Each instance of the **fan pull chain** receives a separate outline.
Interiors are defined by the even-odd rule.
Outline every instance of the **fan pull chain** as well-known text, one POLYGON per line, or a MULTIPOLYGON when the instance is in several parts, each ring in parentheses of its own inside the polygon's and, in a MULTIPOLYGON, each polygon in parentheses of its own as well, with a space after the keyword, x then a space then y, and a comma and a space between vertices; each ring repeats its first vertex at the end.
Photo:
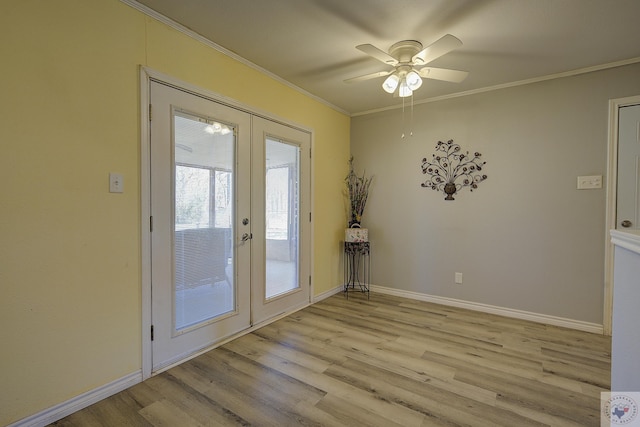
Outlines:
POLYGON ((402 130, 401 139, 404 139, 405 137, 405 99, 403 96, 402 101, 402 130))
MULTIPOLYGON (((409 133, 409 137, 413 137, 413 122, 414 98, 412 93, 411 96, 411 106, 410 104, 411 110, 410 114, 409 133)), ((405 123, 405 97, 403 97, 402 100, 403 104, 402 105, 402 130, 401 139, 405 139, 405 132, 406 128, 405 123)))
POLYGON ((414 103, 414 99, 413 94, 412 92, 411 99, 411 108, 410 127, 410 137, 414 136, 413 135, 412 128, 413 130, 413 119, 414 103))

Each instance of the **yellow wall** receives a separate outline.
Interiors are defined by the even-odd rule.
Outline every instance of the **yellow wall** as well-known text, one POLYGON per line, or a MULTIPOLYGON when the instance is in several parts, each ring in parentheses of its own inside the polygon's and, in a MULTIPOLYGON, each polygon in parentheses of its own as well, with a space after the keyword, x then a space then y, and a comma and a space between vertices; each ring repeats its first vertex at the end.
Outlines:
POLYGON ((6 425, 141 369, 141 312, 139 88, 139 64, 300 124, 314 130, 314 279, 316 295, 341 283, 339 241, 345 222, 342 191, 349 150, 349 118, 287 87, 150 18, 116 0, 74 0, 42 1, 25 0, 4 5, 0 18, 0 56, 2 62, 0 78, 0 181, 2 185, 0 201, 0 370, 0 425, 6 425), (126 192, 117 195, 108 193, 108 172, 123 173, 126 192))

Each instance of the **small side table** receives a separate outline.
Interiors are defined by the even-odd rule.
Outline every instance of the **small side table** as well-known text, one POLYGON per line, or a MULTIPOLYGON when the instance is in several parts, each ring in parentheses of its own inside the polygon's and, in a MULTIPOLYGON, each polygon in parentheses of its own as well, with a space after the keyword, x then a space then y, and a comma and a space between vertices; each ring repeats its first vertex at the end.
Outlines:
POLYGON ((369 242, 344 242, 344 294, 348 297, 349 292, 361 292, 367 294, 367 299, 369 299, 370 267, 370 257, 371 251, 369 242))

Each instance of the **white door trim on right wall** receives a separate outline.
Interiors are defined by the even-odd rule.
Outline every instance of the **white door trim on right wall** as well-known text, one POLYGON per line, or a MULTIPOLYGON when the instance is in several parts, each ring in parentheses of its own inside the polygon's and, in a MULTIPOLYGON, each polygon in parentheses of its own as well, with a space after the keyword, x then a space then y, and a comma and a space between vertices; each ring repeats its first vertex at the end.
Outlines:
POLYGON ((607 171, 606 212, 605 227, 606 225, 605 242, 605 267, 604 290, 603 331, 605 335, 612 335, 613 297, 613 278, 614 250, 609 231, 616 228, 617 183, 618 128, 619 108, 640 103, 640 95, 625 98, 611 99, 609 102, 609 125, 608 148, 607 171))

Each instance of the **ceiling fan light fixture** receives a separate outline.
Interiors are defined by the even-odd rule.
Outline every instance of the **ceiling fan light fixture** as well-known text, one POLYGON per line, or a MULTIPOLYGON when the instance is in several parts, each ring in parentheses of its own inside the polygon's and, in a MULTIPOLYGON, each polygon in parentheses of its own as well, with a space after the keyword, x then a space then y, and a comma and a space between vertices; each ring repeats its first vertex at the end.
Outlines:
POLYGON ((387 76, 382 85, 383 90, 390 94, 395 94, 397 89, 400 97, 408 97, 421 87, 425 78, 457 83, 465 79, 468 72, 456 70, 425 67, 422 67, 461 46, 462 42, 454 36, 447 34, 425 47, 417 40, 402 40, 392 45, 386 52, 370 44, 364 44, 356 46, 358 50, 392 67, 390 71, 382 71, 351 78, 344 80, 345 83, 352 83, 387 76))
POLYGON ((403 97, 408 97, 412 95, 413 91, 412 90, 408 85, 406 79, 402 79, 399 86, 399 96, 405 98, 403 97))
POLYGON ((399 81, 400 80, 397 74, 393 73, 386 78, 382 85, 383 88, 386 92, 391 94, 395 92, 396 88, 398 87, 399 81))
POLYGON ((422 80, 420 76, 416 71, 412 70, 407 74, 406 79, 406 83, 409 88, 412 91, 414 91, 421 87, 422 83, 422 80))

